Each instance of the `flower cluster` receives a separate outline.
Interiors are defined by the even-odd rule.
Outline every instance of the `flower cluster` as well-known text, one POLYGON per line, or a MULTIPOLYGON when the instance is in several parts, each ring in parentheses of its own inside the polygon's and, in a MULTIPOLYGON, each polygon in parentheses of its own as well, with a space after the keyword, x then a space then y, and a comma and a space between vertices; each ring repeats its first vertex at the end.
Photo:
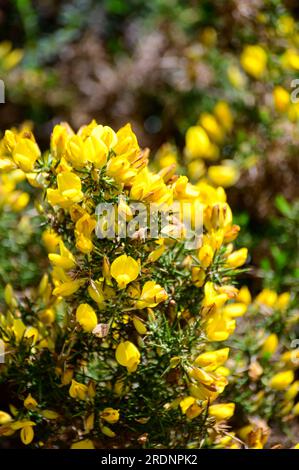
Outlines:
POLYGON ((297 398, 299 390, 299 382, 296 375, 299 365, 298 342, 296 338, 296 327, 299 317, 298 309, 290 292, 284 292, 279 295, 273 289, 265 288, 253 299, 247 287, 243 286, 239 291, 238 300, 247 305, 247 314, 236 337, 228 342, 234 352, 231 356, 227 364, 230 371, 230 384, 226 391, 228 396, 233 397, 241 417, 236 430, 237 435, 251 448, 263 448, 272 438, 272 427, 274 423, 278 423, 282 430, 286 424, 290 427, 288 440, 294 440, 291 424, 295 422, 299 412, 297 398))
POLYGON ((51 270, 31 293, 15 294, 9 284, 5 290, 6 307, 1 317, 1 335, 5 348, 5 362, 1 376, 9 378, 12 392, 9 410, 2 412, 0 434, 8 437, 20 430, 21 441, 26 444, 83 447, 109 446, 109 440, 118 446, 150 445, 199 446, 214 439, 224 429, 222 424, 234 414, 234 403, 216 403, 227 384, 229 348, 220 345, 234 332, 237 318, 246 313, 246 304, 237 301, 238 290, 231 282, 247 259, 247 249, 234 250, 232 243, 238 233, 223 189, 213 187, 205 182, 193 186, 185 176, 176 176, 171 166, 156 173, 148 168, 148 150, 141 150, 129 124, 116 131, 93 121, 76 133, 66 124, 56 125, 53 131, 49 151, 42 154, 31 132, 19 133, 7 131, 1 143, 1 166, 12 171, 23 171, 31 184, 42 189, 46 198, 43 214, 47 227, 41 237, 47 249, 51 270), (175 229, 185 225, 185 218, 171 217, 162 234, 153 237, 146 227, 140 227, 132 206, 133 202, 141 202, 150 208, 153 202, 163 216, 174 202, 182 206, 188 202, 187 222, 192 224, 198 211, 203 213, 202 229, 191 248, 182 229, 179 237, 174 237, 175 229), (135 228, 129 237, 121 237, 115 220, 97 218, 96 208, 100 203, 117 203, 121 222, 135 228), (109 225, 117 226, 114 237, 97 237, 98 230, 109 225))

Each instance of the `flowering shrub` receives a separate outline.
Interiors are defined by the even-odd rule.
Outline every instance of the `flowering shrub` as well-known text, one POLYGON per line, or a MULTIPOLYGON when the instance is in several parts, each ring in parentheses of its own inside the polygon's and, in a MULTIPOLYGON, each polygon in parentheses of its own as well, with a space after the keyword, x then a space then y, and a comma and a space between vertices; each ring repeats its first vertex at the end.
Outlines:
MULTIPOLYGON (((46 254, 44 252, 41 241, 42 228, 40 227, 41 221, 38 212, 33 208, 33 203, 38 204, 37 194, 26 181, 26 174, 20 169, 6 167, 5 161, 1 160, 0 189, 0 304, 3 304, 3 289, 7 283, 13 284, 16 290, 22 290, 36 282, 37 283, 40 277, 40 270, 44 268, 47 264, 46 254)), ((13 130, 18 135, 30 131, 26 126, 19 131, 13 130)), ((5 151, 0 143, 0 152, 5 151)))
POLYGON ((295 419, 298 414, 298 404, 295 399, 299 391, 299 383, 295 375, 299 365, 298 346, 296 339, 296 327, 299 313, 296 303, 289 292, 284 292, 279 295, 272 289, 263 289, 253 300, 247 287, 243 286, 239 291, 235 305, 246 305, 247 311, 239 330, 228 343, 234 353, 230 357, 227 366, 230 371, 230 381, 225 393, 230 397, 234 397, 239 415, 239 419, 237 423, 237 435, 251 447, 256 448, 264 448, 269 438, 277 445, 277 436, 272 436, 272 429, 277 424, 280 431, 280 439, 291 444, 295 439, 296 432, 294 427, 295 419))
POLYGON ((7 131, 1 143, 1 165, 7 169, 24 172, 29 182, 43 191, 45 195, 43 216, 47 226, 42 238, 49 252, 51 271, 43 276, 39 286, 23 293, 15 293, 9 284, 5 290, 6 306, 1 315, 1 337, 5 347, 5 362, 2 366, 1 381, 9 384, 9 401, 0 416, 2 438, 13 439, 19 432, 22 443, 37 446, 71 447, 192 446, 212 445, 217 436, 227 432, 223 423, 233 415, 235 403, 218 401, 227 384, 227 370, 224 366, 230 349, 221 345, 234 331, 237 317, 243 315, 246 309, 234 303, 238 291, 231 282, 246 260, 247 252, 245 247, 233 252, 233 241, 238 233, 223 189, 213 187, 205 183, 194 186, 184 177, 175 176, 171 167, 157 173, 150 171, 147 162, 148 151, 140 148, 129 124, 116 132, 93 121, 75 134, 67 124, 56 125, 52 133, 49 151, 42 154, 31 132, 19 133, 7 131), (151 208, 153 203, 163 216, 175 201, 180 207, 188 204, 187 222, 192 226, 198 211, 203 213, 203 225, 194 245, 187 239, 186 220, 179 214, 169 219, 158 236, 151 236, 148 229, 135 224, 134 201, 151 208), (97 205, 117 202, 121 224, 113 219, 97 217, 97 205), (122 237, 120 231, 123 225, 133 227, 130 236, 122 237), (109 226, 116 228, 113 237, 101 236, 109 226))

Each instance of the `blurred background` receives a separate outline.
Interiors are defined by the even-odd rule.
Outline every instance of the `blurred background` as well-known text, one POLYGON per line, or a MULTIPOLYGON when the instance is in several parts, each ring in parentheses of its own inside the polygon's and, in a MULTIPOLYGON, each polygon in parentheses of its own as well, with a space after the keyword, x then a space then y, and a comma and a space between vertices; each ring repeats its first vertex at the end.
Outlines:
MULTIPOLYGON (((288 413, 295 402, 298 417, 299 383, 298 368, 292 401, 287 394, 287 403, 268 390, 266 377, 286 366, 278 361, 278 353, 291 354, 291 341, 299 337, 298 293, 299 289, 299 101, 299 88, 293 80, 299 79, 299 3, 295 0, 128 0, 0 0, 0 79, 5 83, 5 103, 0 105, 0 139, 7 128, 32 128, 42 150, 47 151, 53 126, 65 120, 76 130, 93 119, 117 129, 130 121, 142 147, 150 147, 150 164, 157 170, 175 165, 177 173, 187 175, 193 183, 224 187, 237 224, 242 228, 235 245, 248 248, 247 272, 241 274, 240 285, 248 285, 251 294, 245 290, 238 301, 248 303, 248 312, 230 347, 234 351, 230 366, 233 377, 226 396, 238 404, 234 426, 259 415, 258 434, 268 421, 275 433, 269 445, 291 446, 298 441, 298 421, 293 425, 288 413), (270 338, 266 346, 260 347, 265 338, 270 338)), ((29 287, 37 285, 48 264, 47 248, 52 236, 44 230, 43 219, 39 212, 41 192, 28 184, 23 173, 0 173, 0 308, 4 303, 6 283, 10 283, 16 292, 25 291, 26 308, 31 309, 29 287)))
POLYGON ((298 27, 299 5, 295 0, 190 0, 154 0, 147 2, 136 0, 76 0, 72 1, 34 0, 0 0, 0 77, 5 83, 6 103, 0 105, 0 130, 32 122, 36 137, 43 149, 47 148, 50 133, 55 123, 66 120, 76 129, 94 119, 117 129, 130 121, 141 145, 150 147, 152 164, 159 168, 175 162, 178 172, 187 174, 195 184, 200 179, 225 187, 237 222, 242 227, 239 245, 250 248, 252 269, 250 283, 258 289, 265 283, 278 288, 291 286, 297 290, 298 260, 294 254, 298 250, 299 185, 298 132, 299 105, 291 100, 292 82, 299 74, 299 31, 298 27))

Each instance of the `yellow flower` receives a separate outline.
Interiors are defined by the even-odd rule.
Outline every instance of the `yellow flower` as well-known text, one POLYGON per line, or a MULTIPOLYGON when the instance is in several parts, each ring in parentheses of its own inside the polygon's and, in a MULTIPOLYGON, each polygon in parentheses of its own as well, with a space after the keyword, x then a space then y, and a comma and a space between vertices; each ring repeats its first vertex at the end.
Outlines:
POLYGON ((3 425, 8 423, 12 421, 12 417, 6 412, 0 410, 0 425, 3 425))
POLYGON ((33 170, 35 162, 41 156, 40 150, 37 144, 33 140, 24 138, 19 140, 19 141, 14 148, 12 155, 14 161, 19 167, 19 168, 25 172, 29 172, 33 170))
POLYGON ((59 235, 52 229, 48 229, 43 232, 42 236, 42 240, 46 248, 49 253, 54 253, 59 245, 60 239, 59 235))
POLYGON ((277 111, 282 113, 286 112, 289 106, 290 102, 290 96, 287 90, 280 86, 276 86, 274 89, 273 94, 274 104, 277 111))
POLYGON ((96 226, 96 222, 90 215, 86 213, 76 222, 75 232, 76 240, 76 245, 77 249, 83 253, 87 254, 91 252, 93 248, 93 244, 91 240, 92 233, 96 226))
POLYGON ((208 413, 209 411, 209 415, 215 417, 217 421, 226 420, 230 419, 233 416, 235 408, 235 404, 233 403, 223 403, 219 404, 216 404, 209 406, 208 413))
POLYGON ((278 346, 278 338, 276 334, 275 333, 271 333, 264 342, 262 347, 261 352, 262 354, 266 354, 270 356, 274 354, 278 346))
POLYGON ((166 291, 160 285, 155 283, 155 281, 147 281, 143 286, 140 298, 136 303, 136 307, 139 309, 142 309, 146 307, 154 307, 168 298, 166 291))
POLYGON ((98 322, 96 314, 92 307, 91 307, 87 304, 82 304, 77 308, 76 313, 76 319, 78 323, 82 326, 83 330, 87 332, 91 332, 96 326, 98 322))
POLYGON ((295 21, 293 17, 286 14, 284 14, 278 18, 277 25, 277 30, 280 35, 284 36, 291 35, 294 33, 296 25, 295 21))
POLYGON ((54 266, 56 266, 60 267, 66 270, 70 270, 74 268, 76 266, 76 262, 74 257, 71 252, 67 249, 62 241, 59 242, 60 254, 52 253, 51 252, 48 256, 50 261, 54 266))
POLYGON ((202 267, 205 269, 208 267, 209 267, 212 262, 214 255, 213 249, 212 249, 210 245, 203 245, 199 250, 198 254, 198 258, 200 262, 202 267))
POLYGON ((209 341, 225 341, 234 331, 236 326, 236 322, 232 319, 221 312, 221 310, 216 310, 216 312, 210 315, 206 321, 205 328, 207 337, 209 341))
POLYGON ((234 253, 229 254, 226 260, 226 265, 231 268, 237 268, 243 265, 246 261, 248 252, 247 248, 242 248, 238 250, 233 252, 234 253))
POLYGON ((244 304, 248 305, 250 304, 252 300, 250 292, 247 286, 242 286, 237 295, 236 300, 238 302, 244 303, 244 304))
POLYGON ((286 371, 280 372, 274 375, 271 379, 269 383, 270 388, 274 389, 275 390, 283 390, 287 387, 293 382, 294 378, 294 373, 291 369, 286 371))
POLYGON ((29 339, 32 343, 32 345, 36 344, 36 341, 37 343, 39 337, 39 333, 37 329, 34 327, 30 326, 28 327, 27 327, 24 333, 24 338, 25 338, 29 339))
POLYGON ((131 257, 124 254, 115 259, 111 265, 111 276, 117 281, 119 289, 124 289, 129 283, 133 281, 138 277, 140 269, 139 263, 131 257))
POLYGON ((57 183, 58 189, 53 189, 49 188, 47 191, 48 202, 53 206, 57 205, 63 208, 69 208, 73 204, 79 202, 83 199, 83 194, 81 190, 81 181, 78 176, 71 172, 64 172, 57 175, 57 183))
POLYGON ((29 394, 24 401, 24 406, 28 409, 34 410, 38 405, 37 401, 33 398, 31 394, 29 394))
POLYGON ((111 408, 112 407, 107 407, 102 411, 100 415, 102 419, 111 424, 115 424, 119 419, 119 410, 111 408))
POLYGON ((30 444, 32 441, 34 437, 34 434, 33 427, 29 425, 28 426, 24 426, 21 430, 20 435, 22 442, 26 445, 30 444))
POLYGON ((161 175, 150 172, 146 166, 133 180, 130 193, 130 198, 133 200, 150 202, 161 203, 170 201, 172 195, 171 192, 166 185, 161 175))
POLYGON ((234 165, 223 164, 223 165, 210 166, 208 170, 208 175, 213 184, 221 186, 225 188, 232 186, 236 183, 239 177, 239 173, 237 169, 234 165))
POLYGON ((12 331, 13 332, 16 339, 17 343, 19 343, 23 337, 24 333, 25 333, 26 327, 21 319, 18 318, 13 320, 12 331))
POLYGON ((257 304, 261 304, 266 306, 269 307, 274 307, 277 303, 277 294, 275 291, 268 289, 263 289, 257 296, 255 299, 255 301, 257 304))
POLYGON ((214 113, 222 127, 227 131, 229 132, 232 130, 233 126, 233 116, 229 106, 225 101, 218 101, 214 108, 214 113))
POLYGON ((299 402, 293 407, 292 412, 294 416, 299 416, 299 402))
POLYGON ((200 117, 199 123, 204 129, 208 134, 210 138, 214 140, 218 143, 222 142, 224 138, 224 134, 222 129, 217 121, 217 120, 212 114, 206 113, 202 113, 200 117))
POLYGON ((71 449, 95 449, 94 445, 92 441, 93 440, 87 439, 83 439, 83 440, 75 442, 71 445, 71 449))
POLYGON ((124 341, 126 342, 121 342, 117 347, 115 355, 117 362, 121 365, 127 367, 128 372, 135 372, 140 361, 140 354, 138 350, 135 345, 131 342, 129 341, 124 341))
POLYGON ((13 288, 10 283, 5 286, 4 293, 4 299, 7 305, 13 308, 14 308, 18 305, 17 302, 14 292, 13 288))
POLYGON ((59 416, 60 415, 56 412, 52 410, 45 409, 40 412, 44 418, 51 420, 56 420, 59 416))
POLYGON ((243 89, 246 84, 246 79, 244 75, 240 69, 239 66, 231 65, 227 68, 227 76, 232 86, 238 89, 243 89))
POLYGON ((293 382, 286 392, 285 392, 284 396, 286 401, 289 401, 294 400, 294 399, 299 391, 299 382, 298 380, 294 382, 293 382))
POLYGON ((277 308, 281 310, 285 310, 289 306, 291 299, 291 293, 289 292, 285 292, 281 294, 280 294, 277 299, 277 308))
POLYGON ((245 47, 241 55, 241 64, 244 70, 250 75, 259 80, 264 74, 266 70, 267 62, 267 55, 265 51, 262 46, 256 45, 250 45, 245 47))
POLYGON ((80 279, 78 280, 64 282, 58 285, 53 291, 53 295, 57 296, 58 297, 67 297, 73 295, 85 282, 86 281, 80 279))
POLYGON ((211 143, 207 133, 201 126, 192 126, 187 130, 186 137, 186 151, 188 155, 192 158, 197 158, 199 157, 204 158, 211 158, 211 143))
POLYGON ((230 303, 224 306, 222 310, 222 314, 230 318, 233 318, 237 317, 242 316, 246 313, 247 309, 247 308, 246 304, 234 302, 235 303, 230 303))
POLYGON ((281 60, 282 64, 283 67, 288 69, 299 70, 299 55, 296 49, 287 49, 285 53, 281 56, 281 60))
POLYGON ((50 308, 43 311, 39 314, 39 318, 43 324, 44 323, 46 325, 50 325, 54 323, 56 316, 55 311, 52 309, 50 308))
POLYGON ((20 191, 15 191, 9 196, 8 203, 10 204, 11 208, 14 212, 19 212, 21 211, 28 205, 30 198, 29 194, 23 192, 22 194, 20 191))
POLYGON ((88 386, 84 384, 80 383, 73 379, 69 390, 69 394, 72 398, 82 400, 86 400, 88 397, 88 386))
POLYGON ((116 433, 112 431, 109 427, 105 426, 101 426, 101 429, 102 433, 108 437, 113 438, 116 436, 116 433))
POLYGON ((147 333, 147 330, 144 324, 138 317, 134 316, 133 319, 133 323, 136 330, 140 335, 143 335, 147 333))
POLYGON ((190 396, 186 397, 180 401, 180 406, 182 413, 187 415, 186 416, 190 419, 196 418, 202 411, 204 409, 198 405, 196 400, 193 396, 190 396))
POLYGON ((215 351, 211 351, 203 353, 198 356, 195 361, 195 364, 200 367, 204 367, 206 371, 212 371, 214 370, 227 361, 229 353, 229 348, 223 348, 215 351))

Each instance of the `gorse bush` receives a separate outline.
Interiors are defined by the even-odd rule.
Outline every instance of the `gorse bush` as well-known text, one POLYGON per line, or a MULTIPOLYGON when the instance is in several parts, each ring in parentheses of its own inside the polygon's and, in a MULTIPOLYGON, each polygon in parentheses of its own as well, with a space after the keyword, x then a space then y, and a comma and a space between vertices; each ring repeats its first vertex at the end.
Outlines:
POLYGON ((5 362, 2 366, 1 383, 8 388, 9 397, 0 417, 2 438, 10 440, 20 433, 21 442, 35 446, 62 447, 174 447, 211 445, 228 431, 224 422, 234 414, 234 403, 221 401, 221 395, 227 384, 227 370, 224 366, 230 349, 221 345, 234 331, 237 317, 243 315, 246 309, 235 309, 234 302, 238 292, 233 280, 248 256, 245 248, 234 251, 232 243, 238 233, 223 189, 213 187, 204 182, 192 185, 185 176, 176 177, 171 166, 156 174, 148 169, 148 150, 140 149, 135 135, 128 124, 116 132, 93 121, 75 134, 67 124, 56 125, 52 133, 49 151, 42 154, 31 131, 6 131, 1 144, 1 164, 8 172, 22 171, 33 186, 41 188, 45 196, 42 213, 46 228, 42 238, 49 252, 50 273, 45 273, 38 287, 16 294, 10 284, 5 287, 5 307, 1 315, 1 337, 5 347, 5 362), (147 226, 134 225, 135 216, 133 202, 143 203, 147 209, 154 205, 163 215, 173 203, 188 207, 187 220, 193 228, 197 213, 203 213, 202 231, 191 246, 186 229, 186 218, 179 213, 169 219, 158 236, 152 236, 147 226), (95 216, 98 204, 117 203, 120 222, 95 216), (120 230, 129 224, 133 229, 130 236, 121 237, 120 230), (111 226, 116 230, 112 237, 98 235, 111 226))

